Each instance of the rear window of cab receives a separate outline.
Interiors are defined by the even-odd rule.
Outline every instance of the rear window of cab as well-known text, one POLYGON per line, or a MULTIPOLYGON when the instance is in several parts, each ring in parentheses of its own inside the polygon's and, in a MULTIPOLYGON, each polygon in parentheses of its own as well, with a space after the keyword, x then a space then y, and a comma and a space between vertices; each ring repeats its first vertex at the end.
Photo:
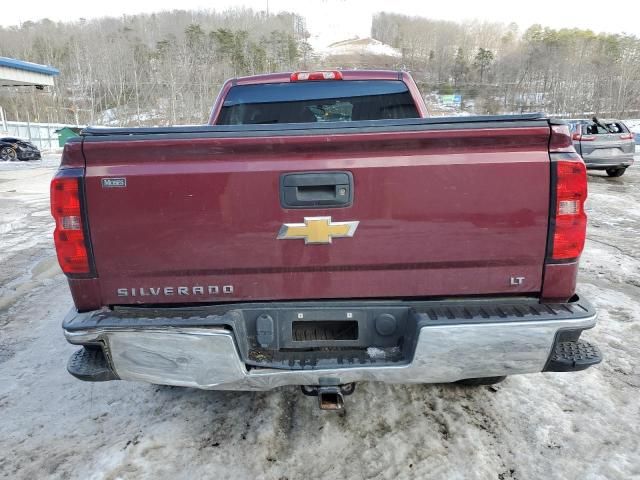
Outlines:
POLYGON ((398 80, 356 80, 340 81, 316 81, 232 86, 226 97, 217 124, 222 125, 298 123, 306 123, 415 118, 419 118, 419 114, 412 97, 405 83, 398 80))
POLYGON ((581 133, 587 135, 602 135, 609 134, 628 133, 629 131, 626 127, 622 122, 613 121, 605 122, 601 121, 599 125, 593 122, 583 123, 581 133))

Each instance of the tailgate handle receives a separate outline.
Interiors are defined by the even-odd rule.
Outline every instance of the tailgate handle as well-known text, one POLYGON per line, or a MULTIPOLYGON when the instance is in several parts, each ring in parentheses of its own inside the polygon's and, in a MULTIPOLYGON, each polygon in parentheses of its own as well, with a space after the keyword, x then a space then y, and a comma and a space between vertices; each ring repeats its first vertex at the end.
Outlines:
POLYGON ((282 208, 330 208, 351 206, 353 199, 353 177, 351 172, 343 171, 336 172, 320 172, 286 173, 281 175, 280 182, 280 200, 282 208))

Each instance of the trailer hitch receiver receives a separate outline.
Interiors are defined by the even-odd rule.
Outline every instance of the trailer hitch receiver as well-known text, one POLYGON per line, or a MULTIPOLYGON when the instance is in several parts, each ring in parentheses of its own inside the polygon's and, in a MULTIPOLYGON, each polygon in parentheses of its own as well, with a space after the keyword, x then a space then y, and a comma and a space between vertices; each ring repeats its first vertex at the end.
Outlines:
POLYGON ((355 389, 355 383, 348 383, 350 384, 338 385, 301 386, 301 388, 303 393, 308 396, 317 396, 320 409, 325 410, 331 410, 338 411, 344 409, 344 395, 350 395, 355 389))

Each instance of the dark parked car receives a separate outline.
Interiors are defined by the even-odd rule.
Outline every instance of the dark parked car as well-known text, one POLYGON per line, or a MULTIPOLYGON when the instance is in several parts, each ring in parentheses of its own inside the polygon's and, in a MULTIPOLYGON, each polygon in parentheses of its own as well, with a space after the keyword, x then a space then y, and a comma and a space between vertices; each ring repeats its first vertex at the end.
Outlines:
POLYGON ((0 160, 5 161, 12 161, 19 160, 24 161, 41 159, 41 153, 35 145, 29 142, 13 137, 4 137, 0 139, 0 160))
POLYGON ((616 120, 600 120, 595 117, 591 120, 568 120, 567 122, 570 126, 574 147, 582 157, 588 169, 605 170, 609 176, 616 177, 623 175, 626 170, 634 161, 635 144, 634 136, 623 122, 616 120))

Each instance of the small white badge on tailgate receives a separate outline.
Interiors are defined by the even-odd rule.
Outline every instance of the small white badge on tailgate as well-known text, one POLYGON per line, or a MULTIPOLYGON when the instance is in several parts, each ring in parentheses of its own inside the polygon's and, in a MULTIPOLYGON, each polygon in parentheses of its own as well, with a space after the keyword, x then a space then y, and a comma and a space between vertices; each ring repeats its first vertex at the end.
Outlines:
POLYGON ((102 187, 105 188, 121 188, 126 187, 126 178, 102 178, 102 187))

